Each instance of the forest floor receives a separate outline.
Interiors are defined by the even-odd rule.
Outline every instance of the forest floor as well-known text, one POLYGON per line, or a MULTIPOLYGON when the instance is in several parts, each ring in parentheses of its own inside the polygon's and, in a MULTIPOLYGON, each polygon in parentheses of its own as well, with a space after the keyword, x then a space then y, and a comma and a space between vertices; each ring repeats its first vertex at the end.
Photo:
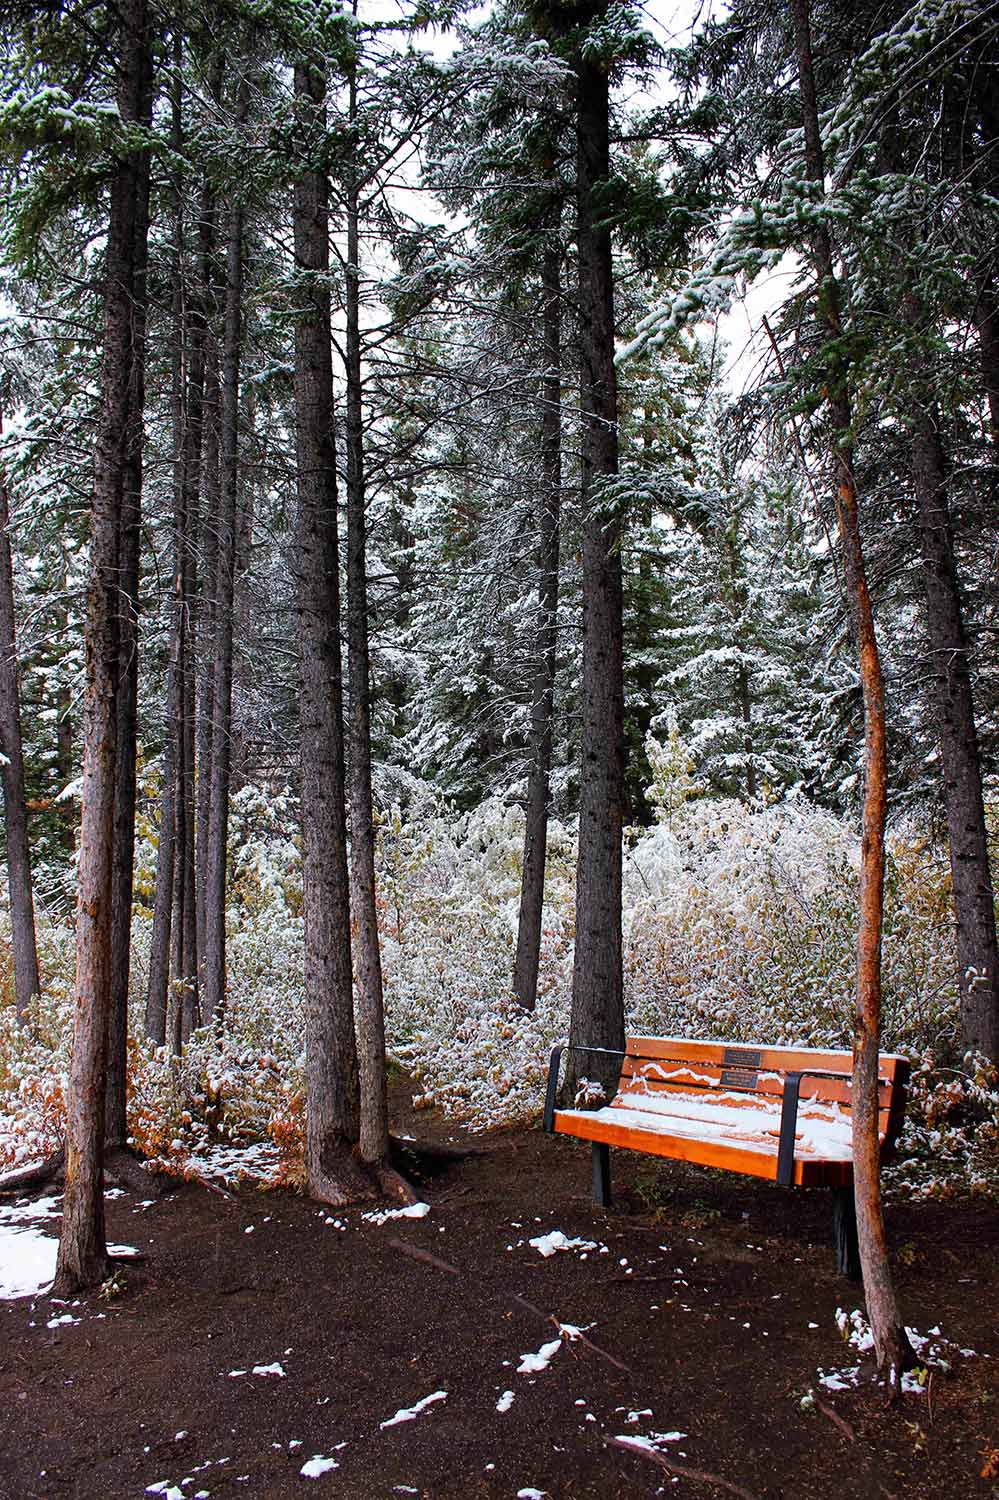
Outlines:
MULTIPOLYGON (((906 1320, 923 1334, 939 1329, 951 1369, 933 1369, 926 1387, 889 1408, 874 1385, 849 1386, 859 1355, 842 1337, 835 1314, 860 1306, 860 1292, 834 1273, 827 1195, 789 1191, 737 1177, 615 1153, 615 1207, 603 1212, 590 1203, 587 1147, 531 1129, 475 1137, 484 1151, 420 1181, 429 1214, 375 1223, 356 1209, 332 1214, 291 1193, 245 1186, 226 1198, 189 1184, 145 1207, 126 1194, 108 1201, 109 1234, 146 1257, 125 1269, 119 1294, 66 1308, 43 1296, 0 1301, 0 1497, 301 1497, 639 1497, 872 1497, 973 1497, 999 1494, 999 1215, 986 1207, 911 1202, 889 1204, 889 1229, 906 1320), (542 1254, 552 1232, 591 1243, 542 1254)), ((396 1129, 460 1141, 460 1131, 424 1113, 414 1116, 398 1090, 396 1129)))

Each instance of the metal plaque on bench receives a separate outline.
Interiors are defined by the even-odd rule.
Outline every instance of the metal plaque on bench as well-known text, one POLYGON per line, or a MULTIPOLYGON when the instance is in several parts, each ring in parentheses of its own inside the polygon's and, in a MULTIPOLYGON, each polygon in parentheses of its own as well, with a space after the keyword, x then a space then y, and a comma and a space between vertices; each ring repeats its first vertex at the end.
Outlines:
POLYGON ((757 1049, 730 1046, 725 1048, 723 1056, 723 1066, 720 1077, 721 1085, 755 1090, 763 1053, 757 1049))

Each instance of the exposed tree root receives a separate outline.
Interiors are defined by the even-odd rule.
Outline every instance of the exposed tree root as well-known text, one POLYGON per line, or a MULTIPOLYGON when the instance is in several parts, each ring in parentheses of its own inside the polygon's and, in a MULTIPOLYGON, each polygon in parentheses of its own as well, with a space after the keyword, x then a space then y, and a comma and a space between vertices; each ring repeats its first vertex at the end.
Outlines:
POLYGON ((380 1190, 372 1174, 360 1160, 355 1149, 348 1142, 342 1141, 338 1144, 327 1144, 318 1161, 306 1159, 307 1178, 306 1193, 313 1199, 334 1208, 342 1208, 355 1204, 372 1202, 378 1198, 380 1190))
POLYGON ((18 1168, 0 1176, 0 1195, 14 1194, 19 1195, 30 1189, 39 1188, 62 1176, 65 1160, 65 1148, 60 1146, 59 1150, 42 1162, 18 1168))
POLYGON ((84 1264, 73 1267, 62 1266, 57 1272, 49 1294, 53 1298, 69 1299, 78 1295, 92 1292, 101 1286, 112 1273, 112 1259, 106 1252, 88 1259, 84 1264))
MULTIPOLYGON (((169 1180, 164 1174, 149 1169, 138 1154, 122 1146, 108 1147, 104 1160, 104 1175, 106 1180, 145 1198, 157 1199, 169 1190, 169 1180)), ((49 1183, 62 1180, 65 1162, 65 1147, 61 1148, 42 1162, 16 1169, 0 1176, 0 1196, 18 1194, 43 1187, 49 1183)))
POLYGON ((372 1175, 384 1196, 406 1205, 411 1205, 421 1201, 421 1196, 408 1179, 387 1160, 365 1164, 366 1168, 372 1175))

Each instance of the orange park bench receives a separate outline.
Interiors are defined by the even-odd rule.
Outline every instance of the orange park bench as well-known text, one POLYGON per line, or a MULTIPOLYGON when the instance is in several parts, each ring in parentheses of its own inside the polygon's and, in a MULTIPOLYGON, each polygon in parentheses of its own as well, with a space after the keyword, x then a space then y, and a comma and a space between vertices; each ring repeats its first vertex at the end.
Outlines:
MULTIPOLYGON (((592 1143, 594 1198, 602 1207, 611 1205, 609 1147, 613 1146, 769 1179, 788 1186, 830 1188, 833 1193, 835 1239, 839 1269, 855 1280, 859 1275, 853 1184, 851 1101, 852 1054, 846 1051, 735 1045, 715 1041, 629 1036, 623 1053, 601 1048, 572 1048, 583 1053, 623 1058, 616 1095, 596 1108, 556 1108, 561 1056, 569 1044, 556 1045, 551 1054, 544 1118, 545 1131, 576 1136, 592 1143)), ((883 1053, 879 1058, 879 1135, 883 1162, 890 1157, 902 1125, 910 1063, 904 1057, 883 1053)))

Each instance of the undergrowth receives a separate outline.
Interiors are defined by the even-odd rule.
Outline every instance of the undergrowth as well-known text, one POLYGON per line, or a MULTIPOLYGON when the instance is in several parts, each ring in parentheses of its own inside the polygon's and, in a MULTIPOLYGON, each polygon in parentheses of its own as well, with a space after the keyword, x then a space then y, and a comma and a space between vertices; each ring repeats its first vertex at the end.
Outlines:
MULTIPOLYGON (((688 803, 655 829, 628 834, 624 889, 625 989, 629 1030, 784 1044, 849 1047, 851 1034, 858 853, 854 830, 829 814, 792 800, 754 811, 734 802, 688 803)), ((407 819, 396 807, 378 824, 379 904, 390 1059, 417 1079, 417 1101, 480 1129, 539 1117, 550 1047, 567 1032, 573 951, 574 835, 566 826, 551 829, 537 1008, 521 1012, 510 993, 519 897, 522 815, 497 799, 462 817, 432 808, 407 819)), ((226 1025, 196 1032, 182 1058, 173 1059, 141 1038, 151 915, 140 903, 134 915, 128 1127, 138 1148, 170 1170, 184 1172, 207 1139, 273 1139, 282 1151, 284 1181, 299 1183, 305 1096, 301 880, 292 801, 245 790, 234 800, 226 1025)), ((898 829, 889 848, 883 957, 885 1050, 905 1051, 915 1065, 905 1131, 887 1183, 910 1195, 999 1194, 999 1084, 994 1067, 958 1056, 957 998, 948 876, 936 850, 909 830, 898 829)), ((61 1139, 71 1026, 72 934, 68 921, 40 915, 44 994, 29 1029, 17 1028, 11 1003, 0 1004, 0 1169, 38 1157, 61 1139)), ((0 911, 0 979, 9 960, 9 917, 0 911)), ((148 831, 139 849, 140 870, 153 865, 148 831)))

